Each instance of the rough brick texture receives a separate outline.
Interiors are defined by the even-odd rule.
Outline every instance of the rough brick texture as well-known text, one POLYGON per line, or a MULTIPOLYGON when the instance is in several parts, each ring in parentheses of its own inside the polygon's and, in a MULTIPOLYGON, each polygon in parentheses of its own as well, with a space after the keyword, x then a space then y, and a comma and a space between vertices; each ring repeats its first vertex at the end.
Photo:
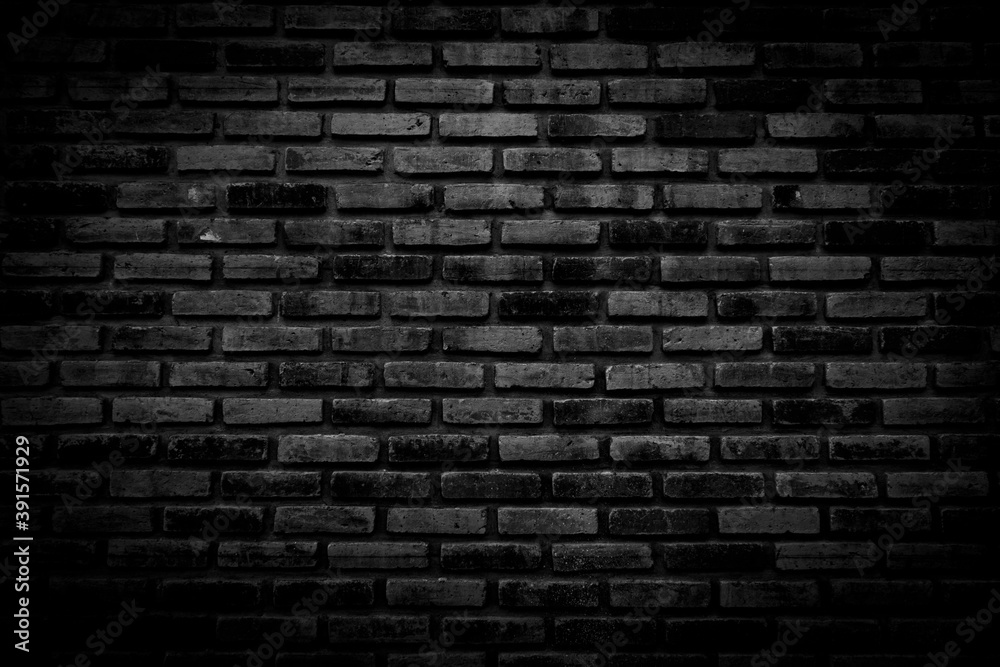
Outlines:
MULTIPOLYGON (((748 666, 887 667, 997 664, 1000 321, 1000 53, 992 5, 984 0, 561 2, 466 3, 293 0, 35 0, 5 4, 0 353, 4 480, 12 481, 16 435, 30 438, 31 648, 38 664, 287 667, 543 667, 748 666), (134 601, 141 614, 107 645, 87 640, 134 601)), ((9 546, 0 557, 3 580, 14 577, 9 546)))

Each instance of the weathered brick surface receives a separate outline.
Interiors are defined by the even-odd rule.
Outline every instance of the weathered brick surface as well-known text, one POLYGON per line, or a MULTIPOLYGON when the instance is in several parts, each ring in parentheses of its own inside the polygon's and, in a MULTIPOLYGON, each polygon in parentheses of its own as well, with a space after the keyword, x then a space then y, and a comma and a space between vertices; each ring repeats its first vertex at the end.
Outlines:
MULTIPOLYGON (((994 665, 1000 649, 984 611, 998 587, 1000 232, 1000 50, 988 2, 859 2, 431 2, 34 0, 5 3, 0 231, 0 422, 5 470, 23 467, 14 438, 30 438, 31 647, 41 665, 449 667, 851 666, 994 665), (132 599, 144 611, 112 643, 93 638, 132 599)), ((14 557, 0 556, 1 579, 15 578, 14 557)))

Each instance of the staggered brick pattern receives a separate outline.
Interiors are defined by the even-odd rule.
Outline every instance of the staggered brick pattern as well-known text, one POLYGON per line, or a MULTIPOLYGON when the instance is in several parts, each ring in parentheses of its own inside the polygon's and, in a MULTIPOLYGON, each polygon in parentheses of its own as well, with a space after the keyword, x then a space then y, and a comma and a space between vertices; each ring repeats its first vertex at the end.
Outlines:
POLYGON ((954 641, 964 665, 991 665, 999 652, 990 625, 968 637, 958 624, 986 607, 1000 581, 997 541, 998 211, 1000 207, 1000 49, 989 2, 773 3, 468 6, 217 3, 100 4, 52 1, 59 11, 9 57, 4 82, 6 155, 3 233, 2 421, 6 434, 31 436, 35 641, 60 664, 185 665, 541 667, 679 665, 918 666, 954 641), (134 599, 139 618, 106 646, 87 640, 134 599))

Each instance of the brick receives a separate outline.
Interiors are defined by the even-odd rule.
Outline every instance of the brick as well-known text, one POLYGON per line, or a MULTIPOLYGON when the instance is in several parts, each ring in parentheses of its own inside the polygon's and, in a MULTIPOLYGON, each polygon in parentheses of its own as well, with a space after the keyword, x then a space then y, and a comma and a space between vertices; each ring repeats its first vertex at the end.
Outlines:
POLYGON ((841 327, 827 326, 805 327, 779 326, 773 328, 773 344, 775 352, 813 352, 836 353, 860 353, 869 352, 872 348, 870 329, 863 327, 841 327))
POLYGON ((608 223, 608 236, 610 245, 630 245, 649 246, 653 245, 704 246, 709 241, 705 223, 696 221, 652 220, 637 219, 635 220, 613 220, 608 223))
POLYGON ((322 329, 306 327, 223 327, 222 338, 222 352, 267 352, 271 351, 290 352, 319 352, 322 347, 322 329))
POLYGON ((252 315, 270 316, 273 312, 272 297, 269 292, 243 291, 238 290, 210 291, 196 292, 174 292, 172 300, 172 308, 175 315, 238 317, 252 315))
POLYGON ((942 68, 946 67, 954 69, 971 66, 973 62, 972 44, 949 42, 895 42, 874 45, 875 68, 942 68))
POLYGON ((503 535, 535 534, 560 535, 597 534, 597 510, 584 508, 497 508, 498 532, 503 535))
POLYGON ((770 278, 772 282, 831 281, 858 281, 870 279, 872 269, 872 260, 866 257, 773 257, 768 260, 770 278))
POLYGON ((442 579, 438 580, 388 579, 386 583, 386 596, 389 606, 405 606, 416 605, 480 607, 485 604, 486 582, 482 580, 468 579, 442 579))
POLYGON ((331 399, 331 421, 336 424, 361 424, 373 422, 428 424, 430 420, 431 402, 426 399, 331 399))
POLYGON ((385 80, 379 79, 348 77, 339 77, 333 80, 321 77, 289 77, 287 88, 288 103, 296 104, 359 103, 380 103, 386 100, 387 85, 385 80))
POLYGON ((651 548, 647 545, 618 543, 575 544, 562 543, 552 546, 553 569, 558 572, 571 572, 613 570, 646 570, 651 568, 653 564, 651 548))
POLYGON ((362 31, 366 35, 378 34, 382 25, 383 15, 381 9, 373 7, 291 5, 285 9, 284 22, 285 29, 291 31, 314 32, 326 31, 333 32, 337 31, 350 32, 362 31))
POLYGON ((225 44, 224 59, 229 69, 254 69, 271 71, 281 69, 298 71, 323 68, 325 64, 325 47, 322 43, 312 42, 277 43, 261 41, 236 41, 225 44))
POLYGON ((697 184, 662 185, 663 208, 672 209, 759 209, 763 206, 762 190, 758 186, 742 185, 697 184))
POLYGON ((506 570, 535 569, 539 567, 541 559, 541 550, 537 544, 487 543, 445 543, 441 545, 441 564, 444 569, 468 570, 473 569, 506 570))
POLYGON ((330 330, 331 349, 335 351, 364 353, 377 352, 415 352, 427 350, 430 346, 431 330, 427 328, 411 327, 335 327, 330 330))
POLYGON ((804 149, 768 149, 749 148, 745 149, 720 149, 718 167, 720 173, 745 173, 749 174, 772 173, 816 173, 818 169, 817 157, 815 151, 804 149))
POLYGON ((176 148, 177 171, 201 171, 234 170, 239 171, 273 173, 275 169, 276 159, 272 151, 262 147, 240 146, 184 146, 176 148))
POLYGON ((478 246, 489 245, 491 238, 491 226, 489 220, 449 219, 419 219, 417 220, 395 220, 392 224, 392 232, 393 242, 398 245, 428 246, 478 246))
POLYGON ((620 138, 641 137, 645 135, 646 123, 642 116, 618 114, 553 114, 549 116, 548 131, 548 137, 555 138, 597 137, 620 138))
POLYGON ((505 327, 483 326, 481 327, 446 327, 442 333, 442 346, 444 351, 460 353, 465 352, 518 353, 538 353, 541 349, 543 335, 537 327, 505 327))
POLYGON ((553 497, 578 498, 648 498, 653 496, 651 477, 647 473, 629 472, 613 473, 603 472, 601 473, 554 473, 552 479, 553 497))
POLYGON ((382 369, 386 388, 402 388, 417 389, 426 388, 481 389, 484 385, 484 373, 482 364, 454 362, 387 362, 382 369))
POLYGON ((354 292, 344 291, 328 292, 311 290, 300 292, 287 292, 281 295, 280 307, 282 315, 287 318, 325 317, 330 316, 377 316, 381 307, 379 294, 372 292, 354 292))
POLYGON ((689 473, 666 473, 663 477, 663 492, 666 497, 693 498, 709 498, 764 497, 764 481, 762 475, 753 473, 689 473))
POLYGON ((519 80, 506 80, 503 84, 503 99, 505 104, 512 106, 542 105, 547 106, 595 106, 600 103, 601 95, 600 85, 597 81, 577 80, 567 80, 551 81, 523 79, 519 80))
POLYGON ((877 139, 889 140, 932 139, 946 133, 951 133, 960 138, 967 138, 975 136, 975 129, 973 125, 973 117, 955 114, 881 114, 875 116, 875 135, 877 139))
POLYGON ((177 7, 176 23, 179 30, 194 30, 215 31, 248 32, 271 29, 275 24, 273 8, 262 5, 247 5, 227 7, 228 11, 216 12, 215 8, 196 4, 182 4, 177 7))
POLYGON ((778 139, 860 139, 864 129, 864 116, 857 114, 831 113, 777 113, 765 115, 765 124, 768 135, 778 139))
POLYGON ((183 326, 149 327, 123 326, 115 329, 111 338, 111 345, 113 350, 133 351, 137 350, 154 351, 209 351, 212 343, 212 327, 183 326))
POLYGON ((98 212, 111 208, 115 190, 103 183, 67 182, 58 183, 37 181, 39 182, 14 182, 7 185, 6 192, 6 201, 9 209, 16 212, 33 211, 76 212, 98 212))
POLYGON ((717 108, 761 109, 794 108, 808 100, 812 90, 808 81, 802 79, 756 80, 720 79, 713 82, 717 108))
POLYGON ((697 257, 676 256, 672 257, 661 257, 660 262, 661 282, 755 282, 760 280, 762 273, 758 260, 753 257, 697 257))
POLYGON ((786 389, 811 387, 815 381, 815 370, 813 364, 801 362, 775 362, 771 363, 727 363, 715 364, 715 386, 728 388, 749 387, 786 389))
POLYGON ((526 255, 462 256, 444 256, 442 271, 442 278, 447 281, 460 283, 479 282, 522 282, 537 283, 542 282, 543 272, 542 257, 526 255))
POLYGON ((497 388, 510 389, 548 388, 555 389, 588 389, 594 387, 595 373, 593 365, 587 364, 506 363, 497 363, 494 368, 494 383, 497 388))
MULTIPOLYGON (((372 364, 349 362, 284 362, 279 367, 279 386, 284 387, 370 387, 374 385, 375 379, 375 369, 372 364)), ((274 349, 282 349, 279 343, 274 345, 274 349)))
POLYGON ((382 247, 385 242, 385 231, 381 222, 365 220, 314 221, 302 220, 290 220, 283 223, 286 242, 291 246, 304 246, 317 251, 328 252, 334 247, 345 246, 361 246, 382 247))
POLYGON ((984 421, 985 416, 981 402, 973 398, 911 398, 909 399, 883 399, 883 420, 886 425, 907 425, 957 423, 971 424, 984 421))
POLYGON ((503 184, 460 184, 444 186, 444 206, 447 211, 476 211, 536 209, 542 207, 544 203, 543 187, 538 186, 503 184))
POLYGON ((431 257, 422 255, 336 255, 333 260, 333 275, 335 280, 352 281, 369 281, 392 280, 421 281, 431 277, 431 257))
POLYGON ((227 186, 227 199, 230 209, 255 210, 277 209, 296 210, 323 210, 326 206, 326 190, 323 185, 308 183, 234 183, 227 186))
POLYGON ((378 458, 379 447, 377 439, 367 436, 337 435, 284 435, 279 438, 277 454, 278 461, 287 464, 337 463, 372 462, 378 458))
MULTIPOLYGON (((388 455, 390 461, 412 462, 435 461, 462 461, 485 460, 489 452, 489 440, 487 436, 443 435, 411 435, 409 436, 390 436, 388 440, 388 455)), ((442 489, 445 484, 442 479, 442 489)), ((378 451, 376 446, 374 454, 378 451)))
POLYGON ((654 129, 654 136, 660 140, 695 140, 704 139, 727 140, 750 140, 756 136, 757 124, 756 118, 753 114, 737 113, 712 114, 675 113, 661 116, 657 119, 654 129))
POLYGON ((112 401, 112 421, 119 423, 209 423, 213 421, 214 403, 213 399, 174 397, 118 397, 112 401))
POLYGON ((536 117, 530 114, 500 113, 483 112, 479 113, 441 113, 439 117, 439 133, 441 137, 486 138, 535 138, 538 133, 538 123, 536 117))
POLYGON ((602 169, 602 162, 598 151, 585 149, 571 148, 514 148, 503 150, 502 156, 504 172, 551 173, 600 173, 602 169))
POLYGON ((657 47, 656 63, 659 68, 668 69, 731 67, 752 67, 756 61, 756 47, 750 44, 689 41, 685 42, 662 44, 657 47))
POLYGON ((923 388, 927 386, 928 376, 927 368, 921 364, 899 363, 861 363, 835 362, 826 364, 825 379, 827 387, 835 389, 908 389, 923 388))
POLYGON ((333 136, 428 136, 430 132, 431 120, 429 115, 422 113, 338 113, 330 115, 330 131, 333 136))
POLYGON ((541 48, 535 44, 510 43, 506 44, 472 43, 449 43, 442 46, 443 65, 447 68, 536 68, 541 66, 541 48))
POLYGON ((596 582, 525 580, 501 579, 498 583, 498 593, 501 607, 545 607, 551 605, 584 608, 598 606, 598 587, 596 582))
POLYGON ((500 459, 504 461, 549 461, 572 460, 590 460, 597 459, 599 455, 599 442, 597 438, 589 436, 549 435, 532 436, 528 435, 500 435, 499 440, 499 449, 500 459))
POLYGON ((728 534, 817 534, 820 530, 820 520, 819 511, 815 508, 801 507, 745 507, 733 508, 727 507, 718 509, 719 533, 728 534))
POLYGON ((390 508, 387 514, 386 525, 389 533, 421 533, 467 535, 483 535, 486 531, 486 510, 470 508, 390 508))
POLYGON ((433 61, 431 44, 422 43, 354 42, 338 42, 333 46, 333 68, 343 67, 358 68, 362 67, 401 68, 422 68, 429 67, 433 61))
POLYGON ((93 279, 101 276, 101 255, 74 253, 10 253, 5 255, 0 269, 5 276, 16 278, 63 279, 93 279))
POLYGON ((442 418, 445 423, 458 424, 537 424, 542 422, 542 401, 533 399, 504 399, 496 398, 458 399, 444 398, 442 402, 442 418))
POLYGON ((722 221, 716 224, 717 242, 722 246, 755 246, 772 245, 813 246, 816 242, 816 227, 812 222, 774 220, 759 222, 722 221))
POLYGON ((652 264, 648 257, 558 257, 552 263, 552 279, 556 282, 607 282, 639 284, 649 282, 652 272, 652 264))
POLYGON ((59 380, 63 386, 73 386, 94 387, 103 386, 158 387, 160 383, 160 364, 156 362, 128 361, 109 361, 97 362, 75 361, 64 361, 59 368, 59 380))
MULTIPOLYGON (((167 444, 167 458, 174 461, 266 461, 268 444, 266 436, 243 436, 209 435, 207 436, 171 436, 167 444)), ((256 528, 251 532, 259 532, 260 528, 256 528)))
POLYGON ((783 43, 779 44, 765 44, 763 52, 765 69, 773 71, 824 68, 858 68, 862 66, 863 55, 861 46, 857 44, 837 43, 783 43))
POLYGON ((441 475, 441 488, 442 498, 466 499, 537 498, 541 496, 541 485, 538 475, 531 473, 503 472, 446 472, 441 475))
POLYGON ((194 221, 180 221, 176 224, 179 244, 206 245, 265 245, 274 244, 276 240, 276 220, 260 219, 252 219, 215 218, 210 220, 194 221))
POLYGON ((385 498, 427 498, 431 491, 431 483, 428 475, 419 473, 335 472, 331 479, 331 489, 334 496, 385 498))
POLYGON ((0 401, 0 411, 4 424, 10 426, 29 426, 75 424, 101 424, 103 420, 101 399, 92 398, 49 397, 51 398, 7 398, 0 401))
POLYGON ((930 458, 930 439, 926 436, 836 436, 829 439, 830 460, 926 460, 930 458))
POLYGON ((188 102, 208 104, 222 104, 239 103, 278 104, 278 81, 271 77, 243 76, 181 76, 177 82, 178 98, 183 102, 188 102))
POLYGON ((705 372, 701 365, 668 363, 669 364, 627 365, 612 365, 605 369, 605 385, 608 391, 691 388, 705 386, 705 372))
POLYGON ((837 424, 852 425, 873 424, 876 419, 876 406, 873 401, 862 399, 777 399, 772 402, 774 421, 778 424, 837 424))
POLYGON ((608 317, 697 318, 706 316, 708 311, 708 300, 704 293, 636 291, 623 291, 621 292, 610 292, 607 299, 608 317))
POLYGON ((800 318, 815 315, 817 311, 816 298, 811 292, 726 292, 716 294, 717 311, 720 317, 746 319, 755 317, 778 318, 800 318))
POLYGON ((473 8, 435 8, 426 9, 405 8, 393 11, 391 17, 391 24, 394 31, 401 33, 452 32, 471 33, 493 33, 497 26, 497 18, 494 10, 473 8))
POLYGON ((707 99, 707 83, 701 79, 615 79, 608 82, 608 100, 611 105, 654 105, 701 106, 707 99))
POLYGON ((408 291, 388 294, 386 310, 393 318, 424 318, 485 317, 489 312, 489 295, 483 292, 441 291, 408 291))
POLYGON ((804 185, 779 185, 772 188, 772 206, 774 210, 794 209, 801 210, 861 209, 868 207, 871 201, 870 187, 866 185, 804 185))
POLYGON ((779 472, 774 475, 778 496, 800 498, 876 498, 878 494, 874 476, 867 473, 832 472, 816 473, 791 473, 779 472))
POLYGON ((227 424, 309 423, 318 423, 322 421, 322 401, 318 399, 262 398, 227 398, 222 401, 223 419, 227 424))
POLYGON ((494 84, 488 80, 470 79, 432 79, 406 78, 397 80, 395 84, 395 101, 400 104, 439 105, 491 105, 494 97, 494 84))
POLYGON ((503 221, 501 228, 501 244, 506 245, 597 245, 599 239, 601 226, 599 221, 575 220, 529 220, 519 221, 503 221))
POLYGON ((572 7, 548 7, 544 8, 501 8, 501 24, 503 32, 518 34, 551 34, 558 35, 581 34, 596 34, 598 30, 598 10, 572 7))
POLYGON ((492 151, 488 149, 470 148, 414 148, 396 147, 393 152, 394 167, 397 173, 406 174, 440 174, 463 173, 491 173, 493 166, 493 158, 492 151))
POLYGON ((612 150, 611 168, 613 173, 683 173, 708 174, 708 151, 693 149, 659 148, 645 148, 639 149, 617 148, 612 150))
POLYGON ((653 405, 651 399, 565 399, 553 401, 554 424, 563 425, 573 426, 588 425, 643 424, 650 423, 652 419, 653 405))
POLYGON ((633 185, 566 185, 556 187, 554 205, 557 210, 592 209, 641 210, 649 210, 653 208, 653 186, 633 185))
POLYGON ((605 43, 607 44, 555 44, 550 47, 550 66, 553 71, 608 70, 645 70, 648 66, 648 48, 640 45, 605 43))
POLYGON ((664 420, 668 423, 762 423, 762 407, 760 401, 748 399, 711 400, 683 398, 685 399, 663 399, 663 410, 664 420))
POLYGON ((332 542, 326 547, 331 566, 349 569, 363 568, 368 569, 409 569, 426 567, 428 562, 427 544, 418 542, 332 542))
POLYGON ((682 461, 708 461, 710 445, 708 437, 698 436, 612 436, 610 446, 610 454, 612 459, 617 461, 652 462, 673 460, 682 461))
POLYGON ((725 608, 736 607, 752 608, 785 607, 803 608, 818 607, 820 603, 820 590, 818 581, 770 581, 722 580, 720 584, 720 605, 725 608))
POLYGON ((825 82, 825 101, 837 105, 889 105, 918 104, 923 101, 922 85, 920 81, 911 79, 830 79, 825 82))
POLYGON ((274 520, 275 532, 287 534, 302 533, 324 533, 345 534, 368 533, 372 532, 374 523, 374 508, 347 507, 286 506, 276 507, 274 520))

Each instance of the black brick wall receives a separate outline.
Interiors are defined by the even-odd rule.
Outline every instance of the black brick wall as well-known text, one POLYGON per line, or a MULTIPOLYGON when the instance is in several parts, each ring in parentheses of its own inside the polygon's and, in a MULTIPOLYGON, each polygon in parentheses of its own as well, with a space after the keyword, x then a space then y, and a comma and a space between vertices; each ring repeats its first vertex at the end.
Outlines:
MULTIPOLYGON (((811 2, 515 3, 510 6, 240 2, 156 3, 47 1, 5 4, 4 109, 0 402, 8 483, 18 434, 31 439, 32 665, 519 667, 995 665, 1000 654, 992 615, 1000 609, 998 447, 1000 56, 991 2, 811 2)), ((10 540, 4 554, 5 595, 13 596, 10 540)))

